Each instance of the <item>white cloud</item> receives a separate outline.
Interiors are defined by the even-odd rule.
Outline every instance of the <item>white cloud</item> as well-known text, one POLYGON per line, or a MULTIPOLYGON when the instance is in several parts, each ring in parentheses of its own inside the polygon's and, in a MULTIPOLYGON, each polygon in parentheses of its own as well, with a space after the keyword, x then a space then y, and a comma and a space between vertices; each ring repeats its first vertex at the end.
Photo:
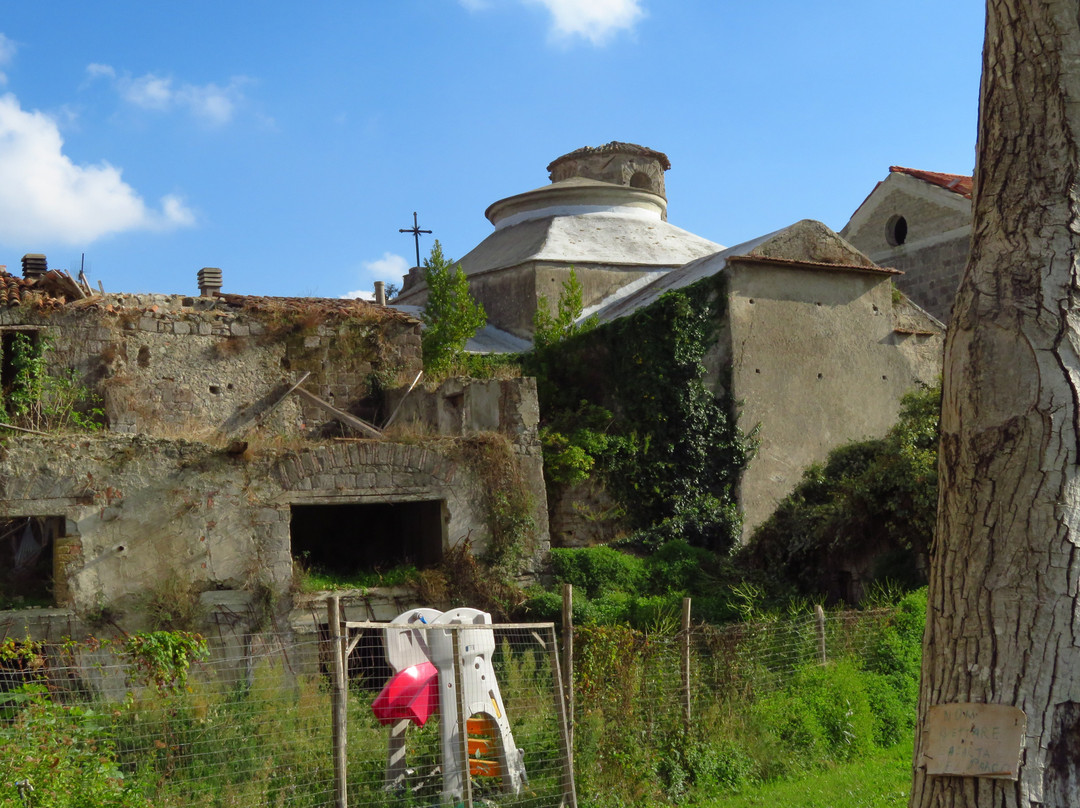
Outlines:
POLYGON ((357 299, 374 302, 374 292, 366 290, 357 290, 353 291, 347 292, 341 296, 344 299, 357 299))
POLYGON ((175 82, 171 76, 161 76, 151 73, 136 77, 119 73, 109 65, 91 64, 86 68, 89 78, 110 78, 122 99, 139 108, 166 113, 175 109, 185 110, 210 125, 219 126, 229 123, 245 97, 241 88, 250 81, 244 77, 234 77, 224 86, 213 83, 202 85, 175 82))
POLYGON ((106 235, 133 230, 166 230, 194 224, 194 215, 176 195, 163 198, 160 212, 149 208, 135 190, 122 180, 121 170, 104 161, 95 165, 76 165, 63 152, 63 141, 55 120, 42 112, 23 110, 15 96, 10 93, 0 96, 0 241, 26 243, 48 240, 81 246, 106 235))
MULTIPOLYGON (((381 280, 400 288, 402 277, 409 271, 411 264, 407 259, 401 256, 386 251, 380 259, 362 262, 362 272, 369 278, 372 285, 374 281, 381 280)), ((355 299, 374 300, 374 292, 367 290, 357 290, 342 294, 343 298, 355 299)))
POLYGON ((545 6, 553 18, 553 33, 560 37, 571 38, 579 35, 595 45, 602 45, 615 33, 622 30, 630 30, 644 15, 640 0, 527 0, 545 6))
MULTIPOLYGON (((13 60, 16 50, 16 43, 0 32, 0 68, 2 68, 13 60)), ((6 74, 0 69, 0 85, 6 84, 7 80, 6 74)))
POLYGON ((402 256, 385 251, 382 258, 362 263, 363 269, 377 280, 384 280, 400 285, 401 277, 408 272, 411 266, 410 262, 402 256))
POLYGON ((86 71, 90 78, 104 77, 115 78, 116 74, 115 69, 108 65, 95 63, 92 63, 87 66, 86 71))

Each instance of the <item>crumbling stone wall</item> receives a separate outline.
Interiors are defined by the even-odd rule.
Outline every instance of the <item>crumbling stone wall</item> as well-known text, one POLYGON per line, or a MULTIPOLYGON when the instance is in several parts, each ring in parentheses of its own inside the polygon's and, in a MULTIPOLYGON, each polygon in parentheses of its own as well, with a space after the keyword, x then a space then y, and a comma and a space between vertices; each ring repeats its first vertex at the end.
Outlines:
MULTIPOLYGON (((40 637, 77 633, 94 613, 121 614, 125 631, 146 627, 141 603, 169 582, 188 587, 216 617, 243 633, 259 622, 258 609, 237 621, 227 615, 265 588, 279 598, 291 593, 294 570, 292 519, 297 507, 438 504, 423 513, 438 515, 438 538, 444 551, 464 542, 483 554, 490 537, 483 471, 459 447, 477 433, 497 432, 507 436, 523 477, 535 492, 535 562, 547 551, 548 541, 535 383, 522 379, 493 382, 454 381, 435 409, 424 409, 422 389, 409 399, 432 419, 402 441, 326 436, 332 416, 285 393, 306 372, 305 388, 339 409, 382 423, 401 397, 380 395, 414 380, 421 367, 419 323, 402 314, 363 303, 250 298, 112 295, 43 310, 27 306, 0 309, 0 327, 39 328, 51 338, 53 370, 72 370, 105 401, 109 429, 93 434, 5 435, 0 446, 0 518, 58 516, 67 527, 54 549, 54 597, 61 610, 0 615, 0 633, 17 623, 40 637)), ((379 608, 402 606, 397 594, 379 608)), ((370 610, 379 597, 360 597, 370 610)), ((365 540, 343 532, 341 542, 365 540)))
MULTIPOLYGON (((57 589, 76 612, 87 614, 103 606, 135 615, 146 594, 173 580, 199 591, 248 589, 257 583, 284 595, 294 580, 290 541, 290 507, 305 504, 378 503, 441 500, 445 502, 444 548, 469 538, 477 552, 484 551, 487 516, 480 505, 483 481, 454 455, 453 446, 435 447, 372 441, 335 442, 293 451, 265 449, 238 456, 203 443, 173 439, 104 434, 87 436, 22 436, 7 439, 0 463, 0 508, 6 518, 49 515, 67 519, 62 562, 56 565, 57 589)), ((343 533, 341 541, 357 540, 343 533)))
MULTIPOLYGON (((307 371, 305 388, 342 410, 372 419, 386 414, 375 410, 376 393, 414 378, 421 367, 419 322, 382 308, 348 309, 336 301, 306 303, 234 296, 214 299, 159 295, 109 295, 44 312, 24 307, 0 309, 0 326, 33 326, 48 334, 54 345, 53 363, 61 368, 72 368, 103 401, 110 429, 114 432, 198 436, 242 430, 307 371)), ((266 428, 280 435, 296 435, 327 418, 318 408, 290 397, 269 418, 266 428)))
POLYGON ((645 189, 666 197, 664 172, 670 168, 670 162, 665 154, 634 144, 614 141, 602 146, 581 148, 558 158, 547 166, 552 183, 576 177, 582 177, 620 185, 645 189))

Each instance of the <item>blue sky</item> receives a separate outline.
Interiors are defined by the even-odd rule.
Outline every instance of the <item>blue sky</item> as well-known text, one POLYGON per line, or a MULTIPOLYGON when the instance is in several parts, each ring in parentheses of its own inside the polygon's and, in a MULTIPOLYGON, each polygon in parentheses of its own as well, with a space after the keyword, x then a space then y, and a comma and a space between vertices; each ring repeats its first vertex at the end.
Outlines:
POLYGON ((892 164, 953 173, 972 172, 984 11, 981 0, 912 0, 905 4, 842 0, 319 0, 309 3, 246 0, 166 2, 0 2, 0 262, 16 273, 23 253, 45 252, 51 267, 77 268, 84 252, 90 280, 109 291, 195 293, 198 268, 221 266, 225 292, 336 297, 401 275, 413 262, 412 238, 397 231, 412 224, 412 211, 435 236, 421 238, 422 255, 438 237, 448 255, 459 258, 492 231, 483 210, 497 199, 544 185, 549 161, 576 148, 620 139, 664 151, 674 164, 666 179, 670 222, 728 247, 807 217, 839 229, 892 164))

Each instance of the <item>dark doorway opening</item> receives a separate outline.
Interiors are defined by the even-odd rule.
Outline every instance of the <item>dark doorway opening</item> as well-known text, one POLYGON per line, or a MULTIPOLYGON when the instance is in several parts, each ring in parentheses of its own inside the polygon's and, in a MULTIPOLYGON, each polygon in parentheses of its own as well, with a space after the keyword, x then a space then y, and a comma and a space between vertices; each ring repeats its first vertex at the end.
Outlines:
POLYGON ((438 564, 442 559, 444 520, 444 503, 440 500, 428 501, 366 504, 292 505, 290 528, 293 558, 309 569, 346 577, 384 571, 393 567, 411 565, 421 569, 438 564))
POLYGON ((0 608, 5 608, 53 605, 53 550, 56 539, 63 537, 66 521, 63 516, 35 516, 0 520, 0 608))

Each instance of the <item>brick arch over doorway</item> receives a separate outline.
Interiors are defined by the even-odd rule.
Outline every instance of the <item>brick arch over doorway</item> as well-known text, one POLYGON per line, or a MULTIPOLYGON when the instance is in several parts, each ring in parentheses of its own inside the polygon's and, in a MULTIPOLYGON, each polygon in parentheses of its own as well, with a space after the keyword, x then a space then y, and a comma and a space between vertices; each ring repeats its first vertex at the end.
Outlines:
POLYGON ((452 460, 422 447, 371 441, 342 443, 305 450, 285 457, 277 464, 276 473, 284 491, 312 497, 342 495, 372 495, 393 499, 443 489, 453 484, 457 467, 452 460))

